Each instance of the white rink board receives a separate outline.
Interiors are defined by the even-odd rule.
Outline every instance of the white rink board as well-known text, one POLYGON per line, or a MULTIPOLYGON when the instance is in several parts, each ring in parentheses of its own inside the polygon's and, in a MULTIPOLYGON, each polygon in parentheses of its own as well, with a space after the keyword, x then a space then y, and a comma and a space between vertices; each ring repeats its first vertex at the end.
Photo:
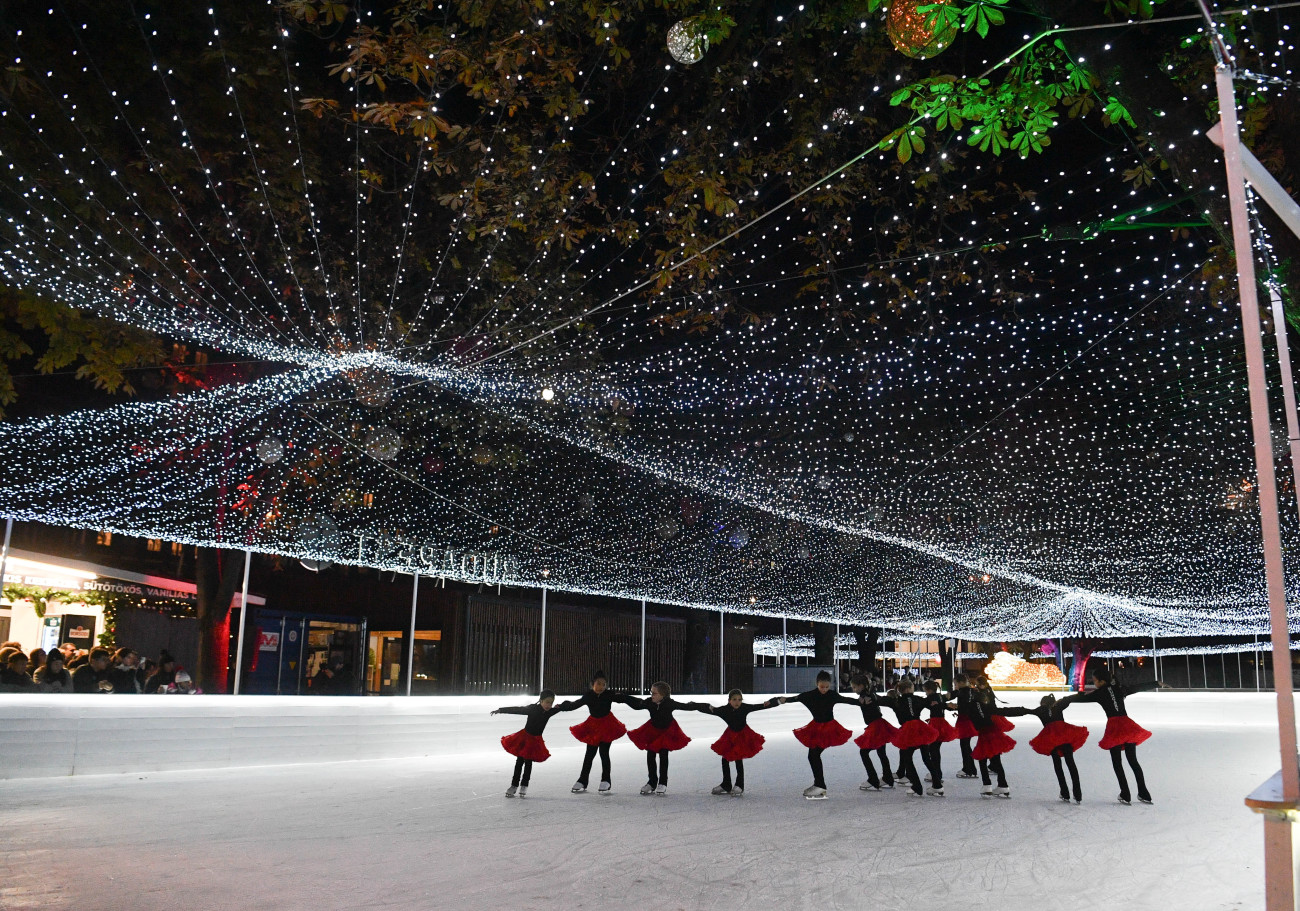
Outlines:
MULTIPOLYGON (((719 720, 691 713, 680 718, 693 743, 672 758, 669 797, 639 797, 645 760, 625 739, 613 746, 613 796, 570 795, 582 750, 566 731, 583 713, 558 717, 546 731, 553 759, 536 765, 528 800, 504 799, 513 762, 496 741, 521 726, 522 718, 485 714, 509 699, 331 700, 208 700, 146 714, 106 696, 100 727, 71 725, 68 716, 48 715, 51 730, 69 727, 84 750, 92 737, 180 741, 177 756, 221 755, 214 743, 235 744, 225 756, 290 756, 307 747, 321 758, 344 758, 388 729, 393 741, 366 749, 422 750, 421 758, 67 777, 0 781, 0 824, 7 835, 0 857, 0 909, 335 909, 755 909, 959 908, 974 911, 1044 911, 1108 907, 1237 911, 1262 907, 1262 823, 1242 805, 1243 796, 1278 768, 1273 696, 1271 694, 1141 694, 1129 700, 1133 717, 1156 734, 1139 752, 1156 805, 1120 807, 1108 756, 1094 746, 1104 721, 1095 705, 1071 708, 1068 718, 1094 732, 1079 756, 1085 799, 1081 807, 1058 802, 1050 761, 1026 748, 1039 722, 1018 718, 1019 747, 1005 759, 1014 798, 984 801, 976 782, 948 779, 948 798, 913 800, 900 791, 864 794, 858 752, 849 744, 825 755, 830 800, 805 802, 799 795, 810 779, 804 752, 789 732, 808 717, 798 706, 753 715, 754 727, 769 738, 764 752, 746 764, 748 794, 737 800, 708 794, 721 775, 709 744, 722 732, 719 720), (186 733, 166 729, 178 717, 186 733)), ((16 738, 59 754, 56 737, 42 736, 29 713, 20 736, 12 725, 16 702, 1 709, 6 752, 16 738)), ((943 748, 946 775, 959 768, 957 745, 943 748)), ((859 732, 857 711, 845 706, 836 716, 859 732)), ((645 715, 617 708, 624 721, 638 724, 645 715)), ((130 750, 102 750, 123 763, 130 750)))

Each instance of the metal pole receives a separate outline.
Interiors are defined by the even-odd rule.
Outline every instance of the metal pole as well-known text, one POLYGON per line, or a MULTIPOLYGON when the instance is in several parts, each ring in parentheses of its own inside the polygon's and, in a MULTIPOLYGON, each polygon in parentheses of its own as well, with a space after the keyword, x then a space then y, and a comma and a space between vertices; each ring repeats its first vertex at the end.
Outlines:
POLYGON ((646 675, 645 651, 646 641, 646 600, 641 598, 641 628, 640 651, 640 692, 645 695, 646 689, 645 683, 646 675))
POLYGON ((837 622, 835 626, 835 634, 833 646, 834 680, 835 691, 839 692, 841 688, 840 657, 839 643, 840 629, 840 624, 837 622))
POLYGON ((789 693, 787 665, 788 663, 787 650, 787 619, 783 614, 782 619, 782 682, 783 680, 782 693, 789 693))
POLYGON ((233 691, 235 695, 239 695, 242 675, 244 642, 247 614, 249 579, 251 563, 251 549, 246 549, 246 555, 241 600, 241 608, 236 653, 236 663, 234 687, 233 691))
POLYGON ((11 535, 13 526, 13 518, 6 519, 6 526, 2 549, 0 549, 0 598, 3 594, 3 588, 8 556, 10 548, 11 535))
POLYGON ((547 606, 547 586, 542 585, 541 617, 539 655, 539 692, 545 688, 544 680, 545 666, 546 632, 547 606))
POLYGON ((1156 638, 1153 632, 1152 637, 1152 654, 1154 675, 1157 680, 1160 679, 1158 657, 1156 643, 1156 638))
POLYGON ((1203 672, 1204 688, 1208 690, 1209 689, 1208 682, 1208 669, 1205 652, 1203 652, 1201 656, 1202 658, 1203 672))
POLYGON ((1253 663, 1256 688, 1257 693, 1261 691, 1259 666, 1260 662, 1258 644, 1258 634, 1253 635, 1253 663))
POLYGON ((727 691, 725 676, 725 612, 720 610, 720 635, 719 639, 720 655, 720 686, 722 695, 726 695, 727 691))
MULTIPOLYGON (((1265 568, 1273 646, 1274 685, 1278 719, 1283 803, 1293 808, 1300 806, 1300 764, 1297 760, 1296 716, 1292 689, 1289 643, 1290 639, 1276 482, 1274 469, 1263 350, 1251 232, 1248 217, 1237 114, 1230 57, 1214 29, 1214 24, 1203 1, 1201 5, 1216 46, 1216 84, 1223 135, 1224 156, 1236 259, 1249 392, 1265 568)), ((1295 879, 1291 821, 1265 816, 1265 866, 1266 908, 1270 911, 1295 910, 1295 879)))
POLYGON ((1244 681, 1241 669, 1241 653, 1239 650, 1236 654, 1236 658, 1238 667, 1238 689, 1244 689, 1244 681))
POLYGON ((414 649, 417 613, 418 593, 420 575, 417 571, 413 578, 413 589, 411 605, 408 644, 406 660, 406 696, 411 696, 412 692, 414 665, 414 649))

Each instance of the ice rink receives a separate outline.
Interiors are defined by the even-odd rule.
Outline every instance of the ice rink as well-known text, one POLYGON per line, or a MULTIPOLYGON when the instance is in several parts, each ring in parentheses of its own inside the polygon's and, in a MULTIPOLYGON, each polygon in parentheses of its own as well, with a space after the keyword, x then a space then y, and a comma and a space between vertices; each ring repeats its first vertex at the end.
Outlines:
MULTIPOLYGON (((948 797, 913 800, 902 791, 860 792, 863 770, 853 745, 827 751, 828 801, 806 801, 799 795, 811 781, 803 750, 789 732, 809 717, 802 707, 783 707, 752 716, 753 727, 768 738, 765 751, 748 763, 744 798, 710 796, 721 770, 709 746, 723 730, 720 720, 688 712, 678 716, 694 743, 673 757, 667 798, 638 796, 646 772, 643 756, 624 738, 613 747, 613 794, 570 795, 582 751, 566 729, 586 712, 557 717, 546 732, 553 759, 536 766, 527 800, 503 798, 514 760, 500 749, 497 738, 522 726, 518 716, 486 717, 486 710, 510 700, 484 699, 480 750, 420 759, 0 781, 0 907, 124 911, 246 909, 774 909, 955 908, 1006 911, 1118 907, 1221 911, 1262 907, 1262 822, 1242 806, 1242 797, 1279 767, 1273 695, 1159 693, 1130 698, 1130 714, 1156 734, 1139 752, 1156 804, 1120 806, 1108 756, 1095 746, 1105 718, 1095 705, 1079 706, 1067 718, 1094 732, 1079 757, 1085 801, 1079 806, 1060 804, 1050 762, 1026 746, 1040 724, 1017 718, 1017 749, 1005 758, 1013 799, 980 799, 978 782, 951 778, 960 767, 957 743, 943 748, 948 797)), ((845 706, 836 716, 857 734, 863 726, 856 710, 845 706)), ((639 725, 645 714, 618 707, 623 721, 639 725)))

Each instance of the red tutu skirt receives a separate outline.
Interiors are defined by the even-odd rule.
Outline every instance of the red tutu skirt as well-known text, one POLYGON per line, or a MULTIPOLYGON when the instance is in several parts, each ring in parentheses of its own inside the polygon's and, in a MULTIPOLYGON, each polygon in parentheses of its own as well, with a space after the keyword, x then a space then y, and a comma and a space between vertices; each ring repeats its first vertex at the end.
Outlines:
POLYGON ((844 744, 852 737, 851 731, 836 721, 832 720, 827 722, 810 722, 804 726, 793 731, 795 737, 800 743, 809 748, 827 748, 844 744))
POLYGON ((937 736, 935 731, 923 721, 913 720, 905 722, 898 730, 891 741, 892 745, 902 750, 926 746, 934 742, 937 736))
POLYGON ((1099 747, 1108 750, 1113 748, 1130 744, 1135 745, 1141 744, 1151 737, 1152 733, 1139 725, 1126 716, 1116 716, 1108 719, 1103 737, 1099 742, 1099 747))
POLYGON ((594 745, 602 743, 611 743, 624 735, 627 731, 626 726, 612 714, 599 718, 591 716, 579 724, 569 728, 575 738, 588 745, 594 745))
POLYGON ((501 737, 501 742, 504 749, 509 753, 522 759, 543 762, 547 760, 551 755, 541 736, 529 734, 524 729, 513 734, 501 737))
POLYGON ((718 740, 711 745, 711 749, 725 760, 734 761, 749 759, 758 754, 762 749, 765 742, 765 738, 746 725, 742 730, 736 731, 728 728, 718 740))
POLYGON ((957 740, 959 736, 957 729, 944 718, 931 718, 926 723, 937 735, 937 742, 945 743, 957 740))
POLYGON ((690 739, 682 730, 674 719, 668 727, 662 729, 654 727, 652 722, 648 722, 637 728, 628 732, 628 737, 638 749, 653 752, 664 750, 673 751, 680 750, 690 743, 690 739))
POLYGON ((1045 726, 1042 731, 1028 742, 1034 751, 1042 755, 1049 755, 1058 747, 1068 745, 1075 751, 1079 750, 1088 738, 1089 732, 1087 728, 1070 724, 1061 720, 1054 720, 1045 726))
POLYGON ((965 739, 977 737, 979 732, 967 716, 959 716, 955 725, 955 730, 958 738, 965 739))
POLYGON ((992 715, 993 725, 1000 731, 1004 733, 1009 733, 1015 729, 1015 725, 1004 716, 998 715, 992 715))
POLYGON ((870 723, 862 735, 855 739, 854 743, 861 749, 874 751, 891 743, 894 736, 899 729, 883 719, 876 719, 870 723))
POLYGON ((971 754, 975 760, 985 760, 1012 751, 1018 742, 995 728, 979 732, 977 742, 971 754))

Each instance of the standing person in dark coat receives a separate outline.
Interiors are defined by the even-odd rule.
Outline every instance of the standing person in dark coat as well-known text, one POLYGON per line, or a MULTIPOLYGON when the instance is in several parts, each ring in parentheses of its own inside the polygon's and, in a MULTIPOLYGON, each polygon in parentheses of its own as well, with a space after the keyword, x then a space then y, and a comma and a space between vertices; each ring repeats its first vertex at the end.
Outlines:
POLYGON ((156 693, 169 687, 174 684, 176 669, 175 659, 164 649, 159 656, 157 669, 146 680, 144 686, 144 692, 148 694, 156 693))
POLYGON ((113 692, 113 683, 110 677, 109 666, 112 655, 105 647, 97 646, 89 651, 86 663, 76 668, 72 675, 74 693, 82 694, 106 692, 113 692))
POLYGON ((73 686, 71 674, 65 669, 63 653, 58 650, 52 650, 46 657, 44 665, 36 670, 34 680, 40 690, 44 692, 67 693, 73 692, 73 686))

